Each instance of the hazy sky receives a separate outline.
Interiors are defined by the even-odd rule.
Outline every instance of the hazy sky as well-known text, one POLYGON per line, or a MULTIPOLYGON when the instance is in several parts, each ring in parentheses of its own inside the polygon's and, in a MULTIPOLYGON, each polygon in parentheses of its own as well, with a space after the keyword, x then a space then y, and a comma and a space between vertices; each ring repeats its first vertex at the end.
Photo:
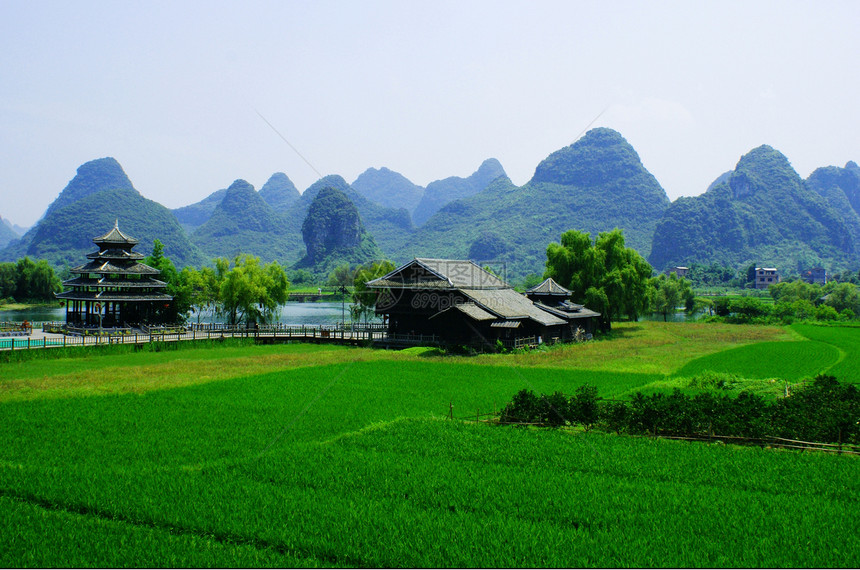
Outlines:
POLYGON ((470 175, 486 157, 498 158, 516 185, 529 181, 538 163, 550 153, 573 142, 601 111, 594 125, 615 128, 627 139, 671 197, 699 194, 750 149, 768 143, 785 154, 803 178, 817 167, 860 160, 860 2, 729 2, 428 1, 178 2, 0 1, 0 216, 22 225, 33 224, 86 160, 115 156, 141 194, 172 208, 190 204, 242 177, 258 189, 274 171, 284 171, 302 191, 324 174, 340 174, 350 183, 367 168, 385 166, 422 185, 439 178, 470 175), (312 169, 260 118, 261 114, 313 165, 312 169))

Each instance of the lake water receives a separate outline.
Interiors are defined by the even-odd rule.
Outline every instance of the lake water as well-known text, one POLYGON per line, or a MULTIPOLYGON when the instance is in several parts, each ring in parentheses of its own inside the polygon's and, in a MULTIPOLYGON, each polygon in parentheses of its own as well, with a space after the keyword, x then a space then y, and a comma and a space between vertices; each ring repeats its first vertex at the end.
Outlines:
MULTIPOLYGON (((290 325, 332 325, 342 321, 343 317, 342 306, 340 302, 289 302, 282 307, 277 322, 290 325)), ((16 311, 0 311, 0 322, 6 321, 21 322, 25 320, 32 322, 57 321, 65 321, 65 308, 59 307, 57 308, 39 308, 16 311)), ((222 322, 224 321, 207 313, 200 316, 200 322, 222 322)), ((345 306, 346 321, 350 320, 349 311, 350 306, 348 302, 345 306)), ((197 315, 192 315, 189 319, 189 323, 197 321, 197 315)))

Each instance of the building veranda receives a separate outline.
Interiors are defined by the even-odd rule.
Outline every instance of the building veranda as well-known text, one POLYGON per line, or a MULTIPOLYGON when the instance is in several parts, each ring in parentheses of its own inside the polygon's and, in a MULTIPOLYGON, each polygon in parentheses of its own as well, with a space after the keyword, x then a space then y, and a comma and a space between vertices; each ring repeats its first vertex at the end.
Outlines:
POLYGON ((504 281, 471 261, 416 258, 384 276, 368 282, 366 287, 378 291, 376 311, 386 321, 389 335, 435 335, 442 343, 488 348, 494 348, 500 345, 509 348, 590 337, 593 329, 593 319, 601 315, 569 300, 571 292, 549 279, 522 295, 504 281))
POLYGON ((143 263, 143 255, 132 250, 140 241, 119 231, 118 220, 114 227, 104 235, 92 238, 99 250, 87 255, 88 263, 71 269, 73 278, 63 282, 64 291, 55 296, 65 303, 67 328, 95 329, 106 328, 132 328, 159 324, 159 308, 168 306, 173 300, 166 292, 167 283, 156 279, 160 271, 143 263))

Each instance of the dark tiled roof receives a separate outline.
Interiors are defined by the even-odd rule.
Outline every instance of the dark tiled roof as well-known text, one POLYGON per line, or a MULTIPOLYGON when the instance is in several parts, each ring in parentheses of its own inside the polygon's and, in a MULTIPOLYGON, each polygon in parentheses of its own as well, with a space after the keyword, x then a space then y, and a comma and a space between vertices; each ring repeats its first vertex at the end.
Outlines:
POLYGON ((478 321, 493 320, 497 318, 494 315, 482 309, 473 303, 461 303, 443 310, 430 317, 432 319, 448 311, 455 310, 461 312, 474 320, 478 321))
POLYGON ((93 238, 93 241, 97 244, 107 243, 122 244, 136 244, 140 241, 135 238, 128 236, 119 230, 118 225, 118 220, 117 220, 114 227, 107 234, 93 238))
POLYGON ((82 277, 77 277, 63 282, 63 286, 94 287, 142 288, 164 288, 168 284, 159 280, 147 277, 133 280, 131 279, 126 280, 118 279, 112 280, 105 277, 98 279, 93 279, 82 277))
POLYGON ((142 254, 128 250, 119 248, 110 248, 91 253, 87 255, 87 259, 105 259, 128 260, 139 260, 146 257, 142 254))
POLYGON ((567 320, 594 317, 599 317, 600 313, 595 312, 580 305, 568 304, 552 307, 536 302, 535 306, 544 311, 561 318, 567 320))
POLYGON ((565 324, 564 320, 539 309, 530 299, 512 289, 481 290, 461 289, 462 293, 468 297, 483 309, 505 319, 523 319, 528 318, 546 326, 565 324))
POLYGON ((496 289, 511 287, 501 279, 468 260, 452 260, 421 258, 416 258, 384 276, 368 282, 368 288, 410 288, 455 289, 467 288, 476 289, 496 289))
POLYGON ((553 295, 566 296, 570 296, 572 292, 560 285, 551 278, 548 278, 538 285, 526 291, 526 294, 553 295))
POLYGON ((92 261, 85 265, 77 267, 71 270, 72 273, 81 274, 86 274, 90 273, 101 274, 134 275, 159 275, 160 271, 142 263, 124 264, 115 264, 108 261, 92 261))

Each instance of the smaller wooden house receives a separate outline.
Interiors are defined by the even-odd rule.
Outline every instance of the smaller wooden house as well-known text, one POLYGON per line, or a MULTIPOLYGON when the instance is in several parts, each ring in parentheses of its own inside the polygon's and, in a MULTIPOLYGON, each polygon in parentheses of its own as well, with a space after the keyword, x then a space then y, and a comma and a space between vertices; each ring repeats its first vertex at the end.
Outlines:
POLYGON ((572 292, 558 284, 552 278, 548 278, 538 285, 526 291, 525 295, 539 308, 565 320, 568 326, 564 332, 563 340, 575 338, 578 330, 583 334, 590 338, 594 319, 600 316, 600 313, 595 312, 571 301, 572 292))
POLYGON ((517 292, 501 279, 470 261, 421 258, 416 258, 386 275, 367 283, 368 288, 378 291, 376 313, 383 316, 391 335, 435 335, 445 343, 478 346, 495 346, 500 342, 506 346, 568 340, 577 337, 577 329, 583 335, 592 334, 592 319, 599 314, 569 302, 570 293, 550 279, 533 289, 529 297, 517 292))

